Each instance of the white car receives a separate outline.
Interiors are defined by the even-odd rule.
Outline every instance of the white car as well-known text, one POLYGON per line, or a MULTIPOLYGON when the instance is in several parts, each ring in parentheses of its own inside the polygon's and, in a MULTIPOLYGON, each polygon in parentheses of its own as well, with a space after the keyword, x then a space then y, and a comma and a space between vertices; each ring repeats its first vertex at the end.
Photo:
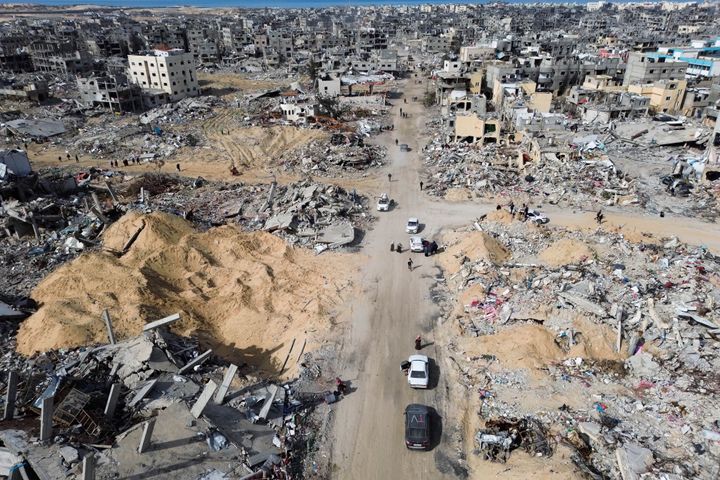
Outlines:
POLYGON ((428 364, 428 357, 423 355, 413 355, 409 357, 410 367, 407 376, 409 386, 413 388, 419 388, 424 389, 428 388, 429 381, 428 364))
POLYGON ((419 229, 420 223, 418 218, 409 218, 405 228, 406 232, 407 233, 414 234, 418 233, 419 229))
POLYGON ((390 200, 387 194, 383 193, 378 200, 377 205, 377 210, 380 211, 388 211, 389 209, 390 204, 390 200))
POLYGON ((410 237, 410 250, 413 252, 418 252, 422 253, 424 250, 423 241, 422 237, 418 236, 414 236, 410 237))
POLYGON ((549 222, 549 218, 542 214, 542 213, 532 210, 528 210, 527 216, 527 220, 531 221, 537 224, 546 224, 549 222))

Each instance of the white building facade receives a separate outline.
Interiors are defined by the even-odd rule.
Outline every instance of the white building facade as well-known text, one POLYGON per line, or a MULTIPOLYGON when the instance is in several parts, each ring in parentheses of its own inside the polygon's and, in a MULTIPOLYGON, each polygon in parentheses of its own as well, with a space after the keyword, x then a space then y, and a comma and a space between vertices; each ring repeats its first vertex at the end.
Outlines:
POLYGON ((199 91, 193 55, 180 49, 172 49, 170 50, 154 50, 151 54, 139 55, 128 55, 129 73, 129 79, 142 88, 143 92, 153 99, 153 103, 173 102, 187 97, 199 95, 199 91))

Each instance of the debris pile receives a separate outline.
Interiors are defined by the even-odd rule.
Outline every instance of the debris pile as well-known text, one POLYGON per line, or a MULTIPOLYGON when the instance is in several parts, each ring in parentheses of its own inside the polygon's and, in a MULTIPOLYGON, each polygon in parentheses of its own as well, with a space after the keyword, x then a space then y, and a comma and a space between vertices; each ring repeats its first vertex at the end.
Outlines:
MULTIPOLYGON (((151 198, 147 195, 136 207, 143 209, 152 208, 180 215, 205 228, 235 222, 248 230, 263 230, 280 236, 293 245, 310 246, 320 251, 329 247, 334 248, 352 243, 355 238, 355 230, 367 228, 373 218, 368 214, 369 202, 368 198, 337 186, 320 184, 308 179, 287 185, 269 184, 262 185, 224 184, 200 181, 201 188, 195 188, 197 182, 188 180, 179 188, 174 188, 151 198)), ((163 176, 143 176, 147 179, 159 179, 163 176)))
POLYGON ((596 157, 589 154, 580 156, 574 151, 568 155, 544 154, 538 162, 524 158, 520 150, 492 145, 443 144, 436 142, 427 146, 424 158, 429 179, 426 189, 433 195, 444 196, 451 189, 467 189, 475 196, 488 199, 503 197, 541 198, 550 203, 570 207, 595 207, 599 202, 612 205, 638 203, 634 181, 621 173, 607 157, 596 157))
MULTIPOLYGON (((686 246, 674 238, 660 240, 647 236, 634 237, 601 230, 591 233, 560 231, 519 222, 497 223, 488 221, 472 227, 480 232, 452 234, 442 264, 451 294, 461 304, 447 305, 445 323, 451 330, 450 354, 462 386, 478 393, 478 451, 485 459, 504 461, 512 449, 525 444, 515 419, 524 419, 561 438, 562 448, 569 448, 578 468, 593 478, 631 478, 627 472, 675 475, 679 478, 710 478, 720 458, 720 424, 715 413, 720 405, 712 393, 719 387, 717 371, 720 366, 720 314, 720 258, 704 248, 686 246), (484 248, 464 239, 482 234, 484 248), (518 397, 518 392, 533 391, 532 395, 518 397), (544 398, 542 403, 533 402, 532 398, 544 398)), ((546 456, 553 448, 536 450, 546 456)), ((533 438, 547 438, 547 434, 533 434, 533 438)))
POLYGON ((369 168, 382 166, 387 153, 386 148, 378 145, 364 144, 362 137, 354 135, 346 135, 337 133, 332 135, 329 142, 325 141, 314 141, 284 156, 284 167, 288 170, 297 169, 306 174, 329 176, 346 175, 353 172, 363 172, 369 168))
POLYGON ((284 479, 295 478, 303 468, 303 455, 309 450, 308 416, 317 403, 306 401, 293 382, 274 384, 257 380, 247 366, 229 364, 216 356, 213 350, 203 350, 195 339, 175 335, 166 329, 181 317, 174 315, 146 324, 142 335, 116 343, 112 334, 112 322, 108 314, 106 320, 111 343, 69 350, 52 350, 27 360, 12 354, 1 359, 3 371, 10 372, 0 386, 5 401, 3 429, 0 433, 4 458, 13 458, 12 467, 37 478, 79 478, 88 465, 94 465, 100 478, 137 475, 146 472, 146 464, 151 463, 155 469, 172 468, 180 455, 194 460, 185 466, 183 475, 199 478, 211 469, 222 475, 241 477, 253 472, 266 472, 267 478, 284 479), (127 461, 127 455, 139 455, 145 459, 142 463, 127 461), (171 454, 164 452, 167 445, 174 445, 171 454))

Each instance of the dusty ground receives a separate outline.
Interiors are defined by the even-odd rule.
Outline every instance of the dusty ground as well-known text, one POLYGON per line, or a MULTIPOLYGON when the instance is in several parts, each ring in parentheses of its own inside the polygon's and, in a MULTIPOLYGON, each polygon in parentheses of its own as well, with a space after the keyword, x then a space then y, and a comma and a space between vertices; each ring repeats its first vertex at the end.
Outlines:
POLYGON ((224 73, 218 73, 198 72, 198 81, 203 94, 211 94, 221 96, 233 96, 237 94, 243 94, 258 91, 281 88, 287 85, 288 82, 284 82, 271 80, 254 80, 238 74, 224 73))
POLYGON ((102 252, 86 254, 56 270, 42 281, 31 295, 42 305, 38 312, 22 323, 18 338, 18 350, 23 354, 106 341, 106 333, 100 318, 103 308, 109 308, 118 340, 139 334, 145 323, 178 312, 182 317, 172 328, 184 335, 197 335, 220 355, 237 364, 246 363, 277 374, 293 339, 300 345, 307 339, 306 352, 316 348, 332 328, 334 311, 353 290, 351 278, 358 257, 329 253, 317 256, 309 250, 290 247, 281 239, 263 232, 243 233, 233 226, 224 226, 198 234, 188 222, 175 216, 159 213, 147 215, 128 213, 105 233, 102 252), (121 251, 128 240, 144 222, 145 227, 127 253, 119 257, 115 253, 121 251))

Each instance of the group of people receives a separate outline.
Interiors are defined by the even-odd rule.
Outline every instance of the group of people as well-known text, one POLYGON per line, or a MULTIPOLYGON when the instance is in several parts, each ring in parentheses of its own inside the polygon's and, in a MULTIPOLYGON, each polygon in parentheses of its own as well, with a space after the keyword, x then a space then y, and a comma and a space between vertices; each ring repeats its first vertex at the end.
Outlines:
MULTIPOLYGON (((518 216, 518 219, 522 221, 526 221, 528 216, 529 208, 527 204, 523 203, 521 209, 516 211, 516 207, 512 199, 508 205, 508 209, 512 217, 515 218, 516 212, 518 216)), ((497 205, 496 209, 501 211, 501 205, 497 205)))
MULTIPOLYGON (((70 154, 66 152, 66 157, 67 161, 69 161, 71 160, 71 156, 70 154)), ((79 158, 77 154, 74 155, 76 163, 79 163, 79 158)), ((62 156, 58 156, 58 161, 61 162, 62 162, 62 156)), ((26 147, 27 150, 27 145, 26 147)), ((28 144, 24 144, 26 145, 28 144)))

